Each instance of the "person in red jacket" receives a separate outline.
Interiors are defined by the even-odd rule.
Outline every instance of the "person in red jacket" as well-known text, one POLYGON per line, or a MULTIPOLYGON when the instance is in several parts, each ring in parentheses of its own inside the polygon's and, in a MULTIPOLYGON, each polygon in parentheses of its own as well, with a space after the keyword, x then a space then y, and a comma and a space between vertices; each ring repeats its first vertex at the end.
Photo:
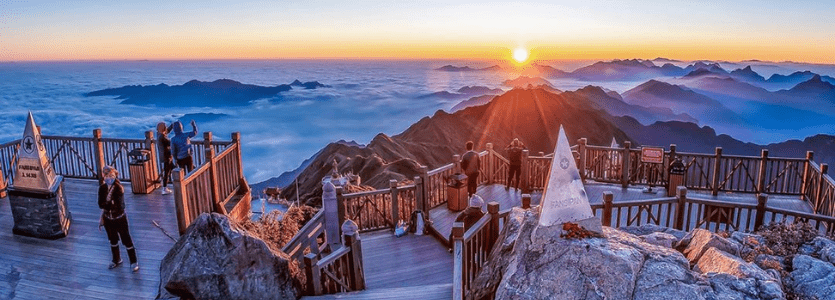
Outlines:
POLYGON ((106 165, 102 171, 105 183, 101 184, 98 191, 98 205, 102 210, 99 226, 100 232, 104 226, 111 247, 112 261, 108 269, 113 269, 122 263, 119 248, 119 241, 121 240, 127 251, 133 272, 137 272, 139 269, 135 248, 129 231, 127 218, 125 210, 124 193, 124 189, 117 178, 119 172, 114 168, 106 165))

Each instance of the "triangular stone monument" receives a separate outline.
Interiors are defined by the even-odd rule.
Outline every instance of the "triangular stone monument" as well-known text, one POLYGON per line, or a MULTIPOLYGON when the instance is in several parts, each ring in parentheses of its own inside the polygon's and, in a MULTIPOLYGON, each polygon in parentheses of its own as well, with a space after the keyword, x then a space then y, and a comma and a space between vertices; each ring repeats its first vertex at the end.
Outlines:
POLYGON ((15 188, 37 191, 50 191, 56 179, 56 175, 48 159, 46 151, 39 132, 33 118, 31 112, 29 112, 19 150, 17 170, 14 181, 15 188))
POLYGON ((594 216, 578 170, 563 128, 561 125, 550 170, 542 197, 539 227, 548 227, 562 224, 568 222, 576 223, 588 230, 602 234, 602 227, 600 219, 594 216))
POLYGON ((617 143, 615 138, 613 136, 610 147, 613 148, 618 148, 619 146, 619 144, 617 143))
POLYGON ((9 201, 14 219, 13 233, 28 236, 51 239, 61 238, 68 234, 72 219, 63 192, 63 177, 56 175, 49 160, 39 131, 36 126, 31 112, 29 112, 24 131, 18 151, 18 160, 13 185, 8 189, 9 201))

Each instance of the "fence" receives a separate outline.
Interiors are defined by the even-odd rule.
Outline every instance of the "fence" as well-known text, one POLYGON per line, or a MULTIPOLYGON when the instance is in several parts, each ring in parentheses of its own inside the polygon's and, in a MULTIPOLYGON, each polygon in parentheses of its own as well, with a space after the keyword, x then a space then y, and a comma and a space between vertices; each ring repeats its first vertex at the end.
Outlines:
POLYGON ((485 215, 470 228, 465 231, 464 224, 459 222, 454 224, 452 231, 454 255, 453 268, 453 299, 463 299, 464 294, 468 292, 474 279, 478 275, 485 263, 487 263, 491 251, 498 237, 502 227, 506 223, 510 210, 499 212, 499 204, 491 201, 488 205, 488 214, 485 215))
POLYGON ((216 155, 211 132, 205 132, 203 145, 205 161, 187 175, 182 168, 175 169, 173 173, 174 196, 178 219, 178 225, 180 233, 184 233, 186 229, 200 214, 214 212, 225 214, 234 219, 248 218, 250 213, 251 199, 249 188, 242 171, 242 167, 240 147, 240 133, 232 133, 232 142, 228 144, 220 154, 216 155))
POLYGON ((385 228, 394 228, 399 220, 409 221, 410 215, 418 206, 416 194, 417 189, 420 185, 410 184, 412 185, 397 186, 397 180, 390 180, 390 189, 385 189, 347 194, 341 194, 341 189, 337 189, 337 204, 345 206, 339 210, 345 211, 345 219, 349 219, 355 222, 361 232, 366 231, 385 228))

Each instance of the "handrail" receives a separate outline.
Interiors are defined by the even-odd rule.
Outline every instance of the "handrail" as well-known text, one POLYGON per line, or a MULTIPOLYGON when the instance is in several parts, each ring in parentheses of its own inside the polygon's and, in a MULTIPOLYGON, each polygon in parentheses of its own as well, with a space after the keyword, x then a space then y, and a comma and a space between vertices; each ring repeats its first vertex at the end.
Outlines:
MULTIPOLYGON (((324 229, 324 210, 319 210, 296 234, 292 239, 283 246, 281 250, 289 255, 293 259, 301 263, 306 248, 310 248, 312 252, 319 253, 319 244, 315 248, 310 247, 322 233, 324 229)), ((327 242, 322 243, 327 245, 327 242)))
POLYGON ((356 291, 365 289, 365 278, 362 257, 361 242, 357 233, 349 234, 343 233, 342 238, 344 244, 319 260, 319 255, 312 253, 306 254, 304 258, 304 266, 306 278, 307 292, 313 295, 331 294, 356 291))
POLYGON ((491 201, 488 205, 488 213, 483 216, 465 232, 463 223, 454 223, 452 231, 452 242, 454 251, 453 276, 453 299, 462 299, 464 294, 468 292, 471 284, 487 261, 500 232, 500 223, 505 221, 511 210, 499 211, 499 204, 491 201))

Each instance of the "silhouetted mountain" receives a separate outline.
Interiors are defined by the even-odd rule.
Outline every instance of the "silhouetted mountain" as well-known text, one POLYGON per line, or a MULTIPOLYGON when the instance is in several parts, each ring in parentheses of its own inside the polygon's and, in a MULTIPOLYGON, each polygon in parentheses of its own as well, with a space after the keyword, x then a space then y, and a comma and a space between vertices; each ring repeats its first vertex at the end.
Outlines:
POLYGON ((553 88, 549 81, 539 77, 534 77, 520 76, 515 79, 511 80, 507 80, 503 82, 503 85, 508 86, 515 88, 525 88, 529 86, 537 86, 544 85, 553 88))
POLYGON ((835 85, 829 83, 822 80, 821 76, 816 74, 810 79, 806 81, 802 82, 798 84, 794 87, 786 92, 796 95, 808 96, 812 96, 830 93, 835 90, 835 85))
MULTIPOLYGON (((314 161, 299 176, 302 200, 310 204, 318 204, 321 193, 321 178, 330 173, 333 159, 337 160, 340 173, 350 171, 361 176, 363 183, 378 188, 387 188, 389 179, 405 180, 413 178, 418 172, 418 162, 432 169, 450 162, 453 154, 463 153, 465 141, 474 141, 477 149, 484 149, 487 143, 493 143, 499 151, 514 138, 519 138, 533 152, 551 152, 556 142, 556 136, 559 125, 564 125, 571 141, 584 137, 588 138, 590 143, 599 144, 609 143, 613 137, 619 140, 628 140, 627 136, 608 121, 606 113, 595 109, 589 104, 589 100, 577 94, 557 95, 541 89, 514 89, 498 96, 485 105, 469 107, 451 114, 439 110, 431 117, 425 117, 400 134, 390 137, 380 133, 365 147, 352 147, 336 144, 327 145, 314 161)), ((283 195, 294 195, 295 187, 289 186, 283 189, 283 195)))
POLYGON ((468 95, 495 95, 500 94, 504 92, 503 90, 498 88, 494 89, 489 88, 484 86, 465 86, 457 90, 458 93, 468 95))
POLYGON ((640 145, 662 146, 669 150, 669 144, 676 144, 678 152, 703 153, 713 153, 716 147, 723 147, 723 154, 732 155, 742 155, 755 156, 759 155, 762 149, 769 149, 769 155, 773 157, 787 157, 800 158, 805 157, 806 151, 815 151, 815 162, 832 165, 835 161, 835 137, 831 135, 817 135, 805 138, 803 141, 793 140, 765 145, 743 142, 724 134, 717 135, 713 128, 706 126, 700 127, 695 124, 675 121, 665 122, 657 122, 648 126, 642 125, 633 118, 629 117, 613 117, 612 121, 629 136, 640 145))
POLYGON ((738 69, 731 71, 729 75, 734 78, 750 82, 757 82, 757 83, 765 81, 765 78, 757 73, 751 69, 751 66, 747 66, 743 69, 738 69))
POLYGON ((699 69, 705 69, 713 73, 726 75, 729 73, 721 67, 718 63, 707 63, 699 61, 688 66, 683 69, 683 74, 687 74, 699 69))
MULTIPOLYGON (((788 75, 774 74, 766 80, 768 83, 777 84, 787 84, 793 86, 802 82, 807 81, 818 74, 814 73, 810 71, 804 71, 802 72, 798 71, 788 75)), ((828 76, 821 76, 822 80, 830 83, 835 84, 835 78, 828 76)))
POLYGON ((492 99, 496 97, 495 95, 484 95, 475 97, 462 101, 454 106, 450 109, 450 113, 453 113, 467 107, 483 105, 489 103, 492 99))
POLYGON ((654 107, 648 107, 631 104, 624 102, 620 95, 613 91, 606 91, 599 87, 593 86, 587 86, 572 92, 564 92, 567 93, 574 93, 586 98, 593 107, 604 110, 611 115, 616 116, 633 116, 641 122, 645 124, 650 124, 656 121, 665 121, 674 120, 690 122, 699 122, 687 114, 682 114, 676 115, 673 111, 668 108, 654 107))
POLYGON ((313 89, 323 87, 330 87, 325 85, 318 82, 319 81, 306 82, 302 83, 297 79, 290 84, 292 86, 296 86, 303 87, 306 89, 313 89))
POLYGON ((466 98, 470 95, 456 93, 452 93, 447 91, 439 91, 441 92, 436 92, 428 94, 418 96, 417 98, 419 99, 428 98, 437 98, 450 100, 466 98))
MULTIPOLYGON (((169 86, 164 84, 144 86, 136 85, 125 86, 120 88, 110 88, 83 94, 88 97, 95 96, 117 96, 117 99, 124 99, 121 104, 152 105, 170 107, 238 106, 246 105, 254 100, 269 98, 290 90, 292 85, 281 85, 270 87, 246 84, 227 79, 221 79, 211 82, 204 82, 196 80, 192 80, 182 85, 169 86)), ((316 82, 301 83, 296 81, 307 89, 313 89, 321 87, 328 87, 316 82)))
POLYGON ((439 68, 434 69, 438 71, 455 72, 461 72, 484 71, 501 71, 504 69, 500 66, 496 65, 484 68, 472 68, 468 66, 459 67, 451 65, 446 65, 439 68))
POLYGON ((572 74, 546 65, 541 65, 536 63, 532 63, 529 67, 524 69, 521 73, 522 76, 535 77, 558 78, 571 78, 572 74))
POLYGON ((178 118, 182 124, 189 124, 190 121, 193 120, 197 123, 203 123, 215 121, 222 119, 229 115, 222 113, 195 113, 193 114, 186 114, 178 118))
POLYGON ((711 72, 711 71, 705 68, 699 68, 688 73, 681 78, 693 78, 703 76, 714 75, 718 75, 718 73, 711 72))
POLYGON ((582 80, 599 81, 618 81, 641 80, 649 79, 664 76, 680 76, 686 74, 683 69, 671 64, 666 64, 661 67, 656 66, 650 61, 645 61, 634 59, 629 60, 615 60, 608 62, 597 62, 591 65, 575 70, 571 73, 572 77, 582 80))
POLYGON ((737 126, 744 126, 745 122, 740 116, 726 107, 716 100, 683 87, 655 80, 651 80, 623 93, 623 98, 628 103, 644 106, 652 106, 668 108, 677 113, 686 113, 707 124, 720 125, 724 128, 733 128, 737 126))
POLYGON ((658 57, 654 59, 651 61, 658 63, 680 63, 683 61, 671 59, 660 57, 658 57))
POLYGON ((783 97, 781 102, 786 103, 795 107, 807 108, 810 110, 831 115, 835 115, 835 85, 822 80, 821 76, 817 75, 808 80, 800 83, 789 90, 780 90, 775 93, 783 97))

